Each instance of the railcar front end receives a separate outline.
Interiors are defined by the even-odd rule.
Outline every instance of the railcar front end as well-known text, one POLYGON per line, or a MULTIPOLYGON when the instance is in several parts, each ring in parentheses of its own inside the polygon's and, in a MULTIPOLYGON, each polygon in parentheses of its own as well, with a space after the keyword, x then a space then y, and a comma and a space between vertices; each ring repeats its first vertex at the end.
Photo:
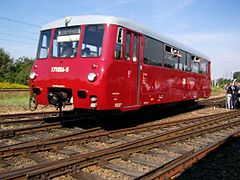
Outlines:
POLYGON ((105 32, 106 24, 99 24, 97 25, 91 25, 65 26, 62 27, 49 29, 41 31, 37 55, 36 61, 32 67, 30 78, 30 85, 33 101, 39 104, 46 105, 50 104, 60 108, 69 104, 73 104, 75 108, 94 109, 109 109, 108 105, 103 102, 106 97, 106 88, 104 79, 104 75, 106 68, 104 49, 103 45, 108 43, 104 43, 105 32))

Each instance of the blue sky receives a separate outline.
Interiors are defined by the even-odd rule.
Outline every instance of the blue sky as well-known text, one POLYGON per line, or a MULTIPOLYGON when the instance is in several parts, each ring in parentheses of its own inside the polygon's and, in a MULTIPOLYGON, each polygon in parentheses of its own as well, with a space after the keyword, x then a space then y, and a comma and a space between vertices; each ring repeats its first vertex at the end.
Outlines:
POLYGON ((9 0, 0 2, 0 47, 3 47, 12 57, 17 58, 22 56, 35 57, 40 28, 43 24, 68 16, 74 16, 90 14, 113 15, 131 19, 157 32, 161 33, 170 37, 204 53, 212 60, 212 78, 231 78, 232 73, 240 70, 240 0, 171 0, 167 1, 163 0, 87 0, 43 0, 39 1, 29 0, 9 0), (12 21, 12 19, 36 25, 40 27, 26 25, 12 21))

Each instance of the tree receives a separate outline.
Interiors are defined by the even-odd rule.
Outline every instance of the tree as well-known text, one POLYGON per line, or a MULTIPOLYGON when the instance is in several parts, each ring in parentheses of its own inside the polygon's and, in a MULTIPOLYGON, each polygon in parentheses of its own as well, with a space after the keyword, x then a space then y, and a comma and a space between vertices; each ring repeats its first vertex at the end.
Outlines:
POLYGON ((231 79, 229 79, 219 78, 218 80, 217 78, 217 83, 216 83, 219 87, 223 87, 229 82, 231 82, 231 79))
POLYGON ((239 83, 240 81, 240 71, 237 71, 239 72, 235 72, 233 75, 233 77, 235 80, 236 78, 239 83))
POLYGON ((0 82, 4 82, 17 83, 21 84, 28 85, 28 78, 31 67, 34 61, 33 59, 26 57, 21 57, 16 60, 10 57, 9 53, 5 52, 3 48, 0 48, 0 82))
POLYGON ((0 48, 0 82, 7 81, 11 81, 10 75, 13 67, 13 60, 10 56, 9 53, 5 52, 3 48, 0 48))
POLYGON ((33 59, 26 57, 20 57, 19 60, 18 58, 14 64, 15 70, 15 82, 21 84, 28 85, 28 79, 31 67, 34 61, 33 59))

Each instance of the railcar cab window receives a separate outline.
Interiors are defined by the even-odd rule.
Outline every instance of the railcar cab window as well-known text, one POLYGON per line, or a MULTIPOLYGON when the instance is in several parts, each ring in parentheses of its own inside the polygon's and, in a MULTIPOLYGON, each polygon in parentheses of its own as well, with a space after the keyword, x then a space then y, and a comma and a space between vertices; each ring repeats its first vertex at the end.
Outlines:
POLYGON ((164 48, 164 44, 161 42, 151 38, 147 36, 145 36, 144 39, 144 64, 146 64, 158 66, 162 66, 163 56, 164 48))
POLYGON ((120 59, 118 60, 122 59, 122 54, 123 38, 123 28, 121 27, 119 27, 117 32, 116 41, 116 45, 114 55, 115 59, 120 59))
POLYGON ((72 58, 77 56, 77 52, 80 36, 80 27, 63 27, 65 28, 60 28, 55 30, 54 38, 53 43, 52 57, 55 58, 72 58))
POLYGON ((102 45, 104 30, 104 26, 102 25, 89 25, 85 27, 85 29, 83 41, 81 55, 81 57, 97 57, 101 56, 102 50, 102 45))
POLYGON ((46 30, 48 31, 42 31, 40 35, 38 50, 37 54, 37 58, 39 59, 43 59, 48 57, 49 48, 50 44, 51 34, 51 30, 46 30))

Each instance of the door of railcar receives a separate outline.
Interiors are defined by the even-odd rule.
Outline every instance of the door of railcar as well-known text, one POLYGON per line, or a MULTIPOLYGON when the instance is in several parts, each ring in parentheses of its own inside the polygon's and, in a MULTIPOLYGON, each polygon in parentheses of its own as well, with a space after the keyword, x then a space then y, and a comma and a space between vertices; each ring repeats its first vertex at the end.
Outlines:
POLYGON ((134 32, 128 31, 126 33, 125 55, 126 67, 126 76, 125 76, 127 89, 126 92, 127 92, 125 100, 125 107, 130 107, 139 105, 139 91, 140 73, 139 69, 140 57, 140 35, 134 32))

